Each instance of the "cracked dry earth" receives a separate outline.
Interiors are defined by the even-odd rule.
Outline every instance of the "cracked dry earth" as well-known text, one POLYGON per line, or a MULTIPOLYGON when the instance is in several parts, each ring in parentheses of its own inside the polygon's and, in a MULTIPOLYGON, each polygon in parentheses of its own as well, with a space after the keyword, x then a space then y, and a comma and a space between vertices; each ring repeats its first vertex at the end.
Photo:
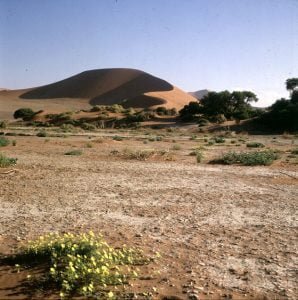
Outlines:
MULTIPOLYGON (((142 161, 118 159, 104 154, 96 155, 99 148, 86 150, 81 157, 63 157, 62 145, 54 144, 46 149, 39 146, 37 139, 32 145, 27 144, 15 151, 19 161, 15 173, 0 177, 1 191, 0 229, 1 251, 7 251, 7 245, 15 245, 19 241, 52 231, 77 231, 90 228, 103 233, 110 242, 123 243, 142 248, 149 254, 159 251, 163 257, 151 267, 160 271, 153 279, 136 283, 136 288, 150 289, 154 285, 157 289, 152 298, 160 299, 164 296, 177 296, 169 299, 188 299, 192 296, 202 299, 297 299, 298 292, 297 227, 298 172, 294 169, 286 172, 293 177, 285 175, 283 167, 261 167, 219 166, 176 161, 142 161)), ((0 298, 8 298, 14 287, 6 282, 10 275, 0 267, 0 285, 5 288, 0 289, 0 298)), ((109 149, 109 145, 96 146, 109 149)))

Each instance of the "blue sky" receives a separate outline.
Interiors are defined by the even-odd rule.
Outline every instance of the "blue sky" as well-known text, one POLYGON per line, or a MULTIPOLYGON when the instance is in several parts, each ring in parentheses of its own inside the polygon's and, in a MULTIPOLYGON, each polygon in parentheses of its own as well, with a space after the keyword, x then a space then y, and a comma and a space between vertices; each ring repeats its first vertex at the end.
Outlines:
POLYGON ((254 91, 260 97, 259 106, 268 105, 281 96, 288 96, 283 83, 287 78, 298 77, 298 0, 115 0, 0 0, 0 87, 15 89, 41 85, 60 80, 85 70, 91 69, 115 67, 124 67, 140 69, 162 78, 187 91, 192 91, 205 88, 218 91, 223 90, 245 89, 254 91))

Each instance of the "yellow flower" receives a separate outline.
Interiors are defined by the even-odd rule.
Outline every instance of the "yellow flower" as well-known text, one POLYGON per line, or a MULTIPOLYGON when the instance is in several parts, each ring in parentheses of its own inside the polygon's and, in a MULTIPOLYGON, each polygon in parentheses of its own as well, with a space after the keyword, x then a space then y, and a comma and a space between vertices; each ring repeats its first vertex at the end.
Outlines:
POLYGON ((107 298, 113 298, 114 296, 113 292, 111 291, 110 291, 107 296, 109 297, 107 298))

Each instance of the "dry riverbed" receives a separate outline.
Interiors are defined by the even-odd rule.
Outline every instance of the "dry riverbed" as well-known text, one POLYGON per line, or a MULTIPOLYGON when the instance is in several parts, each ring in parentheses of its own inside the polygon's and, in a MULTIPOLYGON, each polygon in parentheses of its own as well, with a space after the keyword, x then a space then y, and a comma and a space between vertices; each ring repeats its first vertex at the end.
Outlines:
MULTIPOLYGON (((51 231, 81 231, 90 229, 100 232, 113 244, 126 244, 142 248, 148 256, 158 251, 163 256, 145 270, 152 275, 148 280, 137 280, 130 290, 150 291, 155 299, 201 299, 296 299, 298 294, 297 271, 297 225, 298 179, 297 164, 287 162, 285 158, 269 167, 253 167, 210 165, 205 162, 197 164, 195 158, 188 155, 192 148, 205 142, 173 135, 166 140, 144 144, 144 135, 120 141, 107 137, 96 137, 80 136, 64 138, 12 137, 16 140, 16 146, 3 147, 3 153, 19 159, 12 173, 4 174, 5 169, 1 170, 0 179, 0 252, 8 253, 23 241, 51 231), (154 157, 145 161, 132 160, 109 154, 113 150, 121 151, 128 147, 132 149, 172 149, 173 154, 170 160, 154 157), (64 156, 65 151, 82 148, 82 156, 64 156), (173 147, 173 138, 181 147, 173 147)), ((26 294, 20 291, 20 284, 26 275, 13 273, 12 269, 2 264, 0 268, 0 298, 27 298, 26 294)), ((267 137, 261 141, 286 151, 296 143, 280 137, 274 140, 267 137)), ((205 160, 213 157, 236 146, 214 145, 203 149, 205 160)), ((258 137, 246 137, 254 141, 258 137)), ((236 150, 244 150, 243 145, 236 150)))

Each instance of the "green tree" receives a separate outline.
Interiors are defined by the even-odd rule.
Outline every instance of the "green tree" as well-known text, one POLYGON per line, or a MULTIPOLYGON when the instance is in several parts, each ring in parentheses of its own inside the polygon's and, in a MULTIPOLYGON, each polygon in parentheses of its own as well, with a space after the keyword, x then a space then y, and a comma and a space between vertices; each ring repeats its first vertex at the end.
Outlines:
POLYGON ((31 120, 36 113, 30 108, 21 108, 17 110, 14 113, 14 118, 16 119, 21 118, 25 121, 27 121, 31 120))
POLYGON ((290 90, 290 95, 292 95, 294 91, 298 88, 298 78, 290 78, 286 80, 286 88, 289 92, 290 90))

